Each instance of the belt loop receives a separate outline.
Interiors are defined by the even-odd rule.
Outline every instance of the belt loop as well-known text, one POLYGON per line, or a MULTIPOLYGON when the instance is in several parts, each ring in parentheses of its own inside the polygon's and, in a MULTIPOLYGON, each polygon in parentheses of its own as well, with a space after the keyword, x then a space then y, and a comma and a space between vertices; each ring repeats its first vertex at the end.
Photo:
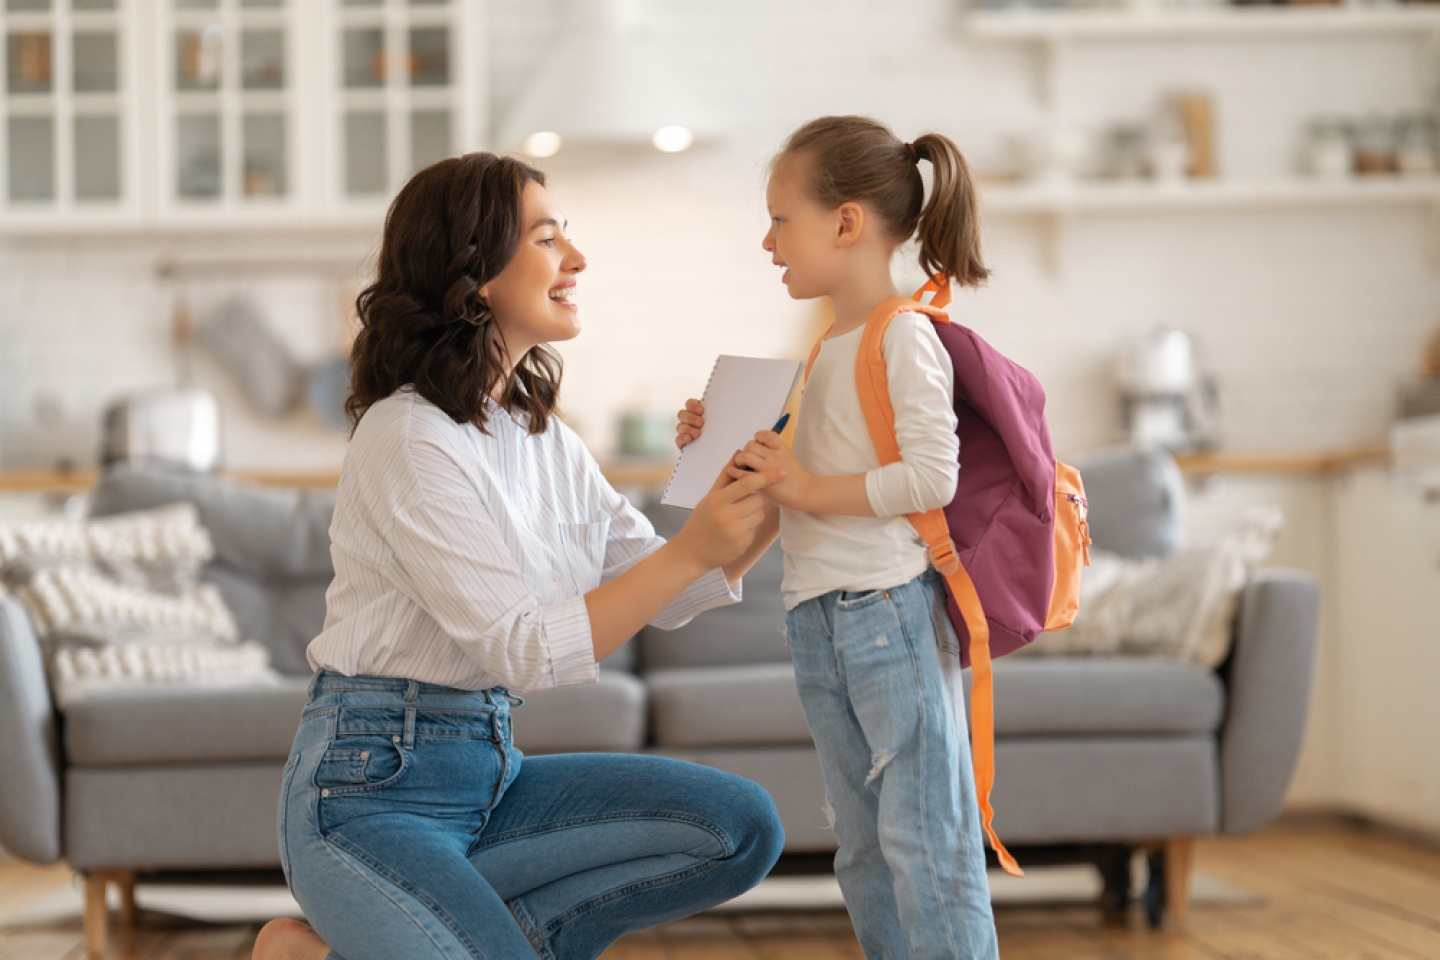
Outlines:
POLYGON ((405 749, 413 749, 414 745, 414 739, 415 719, 417 710, 413 707, 406 708, 404 725, 403 742, 405 749))
POLYGON ((418 697, 420 683, 416 680, 410 679, 407 684, 403 698, 407 702, 414 702, 418 697))
POLYGON ((312 677, 307 690, 307 701, 313 700, 321 677, 324 672, 322 669, 316 671, 312 677))

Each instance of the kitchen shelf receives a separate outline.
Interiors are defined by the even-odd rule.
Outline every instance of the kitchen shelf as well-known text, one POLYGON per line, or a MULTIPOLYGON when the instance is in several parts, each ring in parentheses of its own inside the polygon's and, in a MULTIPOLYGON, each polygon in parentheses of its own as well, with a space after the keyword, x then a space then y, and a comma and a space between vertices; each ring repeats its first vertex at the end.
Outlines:
POLYGON ((1400 205, 1440 206, 1440 176, 1408 177, 1398 176, 1358 177, 1339 181, 1295 179, 1285 180, 1229 181, 1223 179, 1165 184, 1143 181, 1121 182, 1081 181, 1068 185, 995 184, 981 187, 982 210, 994 214, 1041 214, 1060 215, 1083 213, 1290 209, 1400 205))
POLYGON ((1440 176, 1377 175, 1333 181, 1296 178, 1252 181, 1196 180, 1164 185, 1149 181, 1076 181, 1069 184, 981 183, 980 210, 985 217, 1038 217, 1043 229, 1041 257, 1048 274, 1061 275, 1069 226, 1079 216, 1113 214, 1132 215, 1238 211, 1247 212, 1353 209, 1413 209, 1426 214, 1431 263, 1440 271, 1440 176))
POLYGON ((966 24, 971 35, 987 40, 1057 42, 1075 39, 1106 40, 1171 38, 1310 36, 1346 36, 1398 34, 1440 34, 1440 9, 1420 4, 1402 6, 1340 4, 1303 7, 1233 6, 1198 9, 1098 10, 985 9, 970 12, 966 24))

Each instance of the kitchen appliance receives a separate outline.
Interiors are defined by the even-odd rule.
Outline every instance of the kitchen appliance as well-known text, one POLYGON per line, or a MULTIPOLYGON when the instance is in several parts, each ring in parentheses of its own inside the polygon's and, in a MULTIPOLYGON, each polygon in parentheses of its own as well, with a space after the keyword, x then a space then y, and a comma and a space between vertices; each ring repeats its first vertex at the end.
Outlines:
POLYGON ((159 388, 135 393, 107 406, 103 417, 101 465, 124 460, 163 461, 202 472, 215 468, 219 454, 219 413, 217 400, 209 391, 197 388, 159 388))
POLYGON ((1117 380, 1122 396, 1123 420, 1131 441, 1137 446, 1162 448, 1175 452, 1191 452, 1213 446, 1215 438, 1216 391, 1213 380, 1197 374, 1192 341, 1183 331, 1157 328, 1135 338, 1122 353, 1117 368, 1117 380))

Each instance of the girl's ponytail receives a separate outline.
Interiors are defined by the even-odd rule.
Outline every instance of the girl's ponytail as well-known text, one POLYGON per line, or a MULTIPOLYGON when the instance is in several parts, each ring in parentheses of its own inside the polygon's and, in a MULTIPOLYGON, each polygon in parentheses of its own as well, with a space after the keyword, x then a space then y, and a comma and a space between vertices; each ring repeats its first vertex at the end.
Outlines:
POLYGON ((990 276, 981 258, 976 193, 972 176, 964 157, 952 141, 939 134, 929 133, 917 138, 911 145, 917 160, 926 160, 933 166, 931 193, 921 212, 917 230, 920 248, 919 263, 928 276, 942 275, 953 278, 961 286, 979 286, 990 276))
POLYGON ((904 143, 884 125, 873 119, 855 116, 822 117, 801 127, 790 136, 775 162, 798 156, 806 159, 807 186, 812 197, 832 210, 846 202, 866 202, 878 215, 888 232, 901 243, 919 232, 920 264, 929 278, 944 274, 964 286, 979 286, 990 275, 981 260, 975 189, 969 167, 954 142, 939 134, 925 134, 911 144, 904 143), (930 200, 923 201, 924 187, 918 164, 921 159, 932 163, 933 181, 930 200))

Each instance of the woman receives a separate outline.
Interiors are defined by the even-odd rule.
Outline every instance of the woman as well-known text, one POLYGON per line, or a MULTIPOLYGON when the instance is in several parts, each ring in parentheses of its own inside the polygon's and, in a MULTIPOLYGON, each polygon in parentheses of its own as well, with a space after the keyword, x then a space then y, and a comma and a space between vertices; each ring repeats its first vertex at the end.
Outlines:
POLYGON ((360 295, 349 412, 354 428, 342 471, 331 530, 335 570, 324 629, 308 649, 316 675, 284 777, 279 813, 280 850, 288 882, 311 924, 273 920, 256 939, 255 958, 591 958, 621 936, 722 902, 759 883, 779 855, 783 835, 771 798, 750 781, 696 765, 641 755, 561 755, 524 759, 511 743, 511 692, 595 681, 598 662, 647 623, 675 627, 707 608, 739 600, 738 581, 771 540, 776 518, 758 491, 783 477, 775 472, 720 479, 668 544, 606 481, 576 435, 554 416, 561 364, 546 345, 578 335, 575 277, 586 267, 539 172, 514 159, 476 152, 420 171, 399 193, 388 212, 375 282, 360 295))

